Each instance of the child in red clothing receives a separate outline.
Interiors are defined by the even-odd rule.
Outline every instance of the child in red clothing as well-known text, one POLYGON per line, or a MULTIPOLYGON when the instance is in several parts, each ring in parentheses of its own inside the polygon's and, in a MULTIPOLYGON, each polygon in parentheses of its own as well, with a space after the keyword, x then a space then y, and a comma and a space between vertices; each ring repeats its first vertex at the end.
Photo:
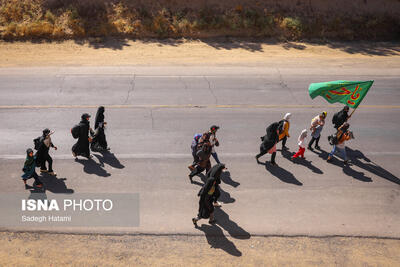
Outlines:
POLYGON ((306 144, 307 135, 307 131, 305 128, 301 133, 298 138, 298 141, 299 149, 297 153, 293 155, 292 159, 296 158, 300 156, 304 159, 305 159, 304 155, 306 144))

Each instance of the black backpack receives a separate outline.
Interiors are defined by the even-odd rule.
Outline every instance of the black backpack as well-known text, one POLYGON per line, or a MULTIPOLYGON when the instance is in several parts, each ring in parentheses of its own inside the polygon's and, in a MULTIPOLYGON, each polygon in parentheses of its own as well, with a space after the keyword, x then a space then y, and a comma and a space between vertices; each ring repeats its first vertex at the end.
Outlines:
POLYGON ((328 136, 328 140, 331 146, 332 145, 337 145, 339 141, 342 137, 344 133, 343 131, 339 137, 338 138, 337 133, 335 134, 331 134, 333 135, 328 136))
POLYGON ((40 136, 38 137, 34 139, 33 138, 34 148, 35 150, 39 150, 40 147, 43 141, 42 138, 42 136, 40 136))
POLYGON ((332 123, 335 125, 339 123, 338 122, 339 117, 338 119, 339 113, 338 111, 337 113, 335 113, 332 119, 332 123))
POLYGON ((283 134, 282 133, 284 130, 284 124, 286 120, 281 120, 277 123, 279 123, 278 130, 279 130, 279 134, 283 134))
POLYGON ((71 133, 74 139, 75 139, 79 138, 80 132, 80 127, 79 125, 75 125, 72 129, 71 127, 71 133))

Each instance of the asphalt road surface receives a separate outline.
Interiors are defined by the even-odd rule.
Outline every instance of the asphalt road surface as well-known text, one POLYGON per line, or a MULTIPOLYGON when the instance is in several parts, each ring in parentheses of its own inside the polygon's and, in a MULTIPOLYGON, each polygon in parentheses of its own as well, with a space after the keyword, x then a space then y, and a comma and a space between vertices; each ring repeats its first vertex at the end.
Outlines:
MULTIPOLYGON (((59 149, 51 152, 58 178, 43 176, 47 195, 66 193, 140 193, 140 226, 125 228, 97 228, 93 227, 59 228, 35 228, 49 231, 178 234, 204 234, 193 227, 191 220, 197 213, 198 203, 197 193, 202 183, 200 176, 195 178, 196 184, 189 184, 187 167, 191 161, 190 145, 193 135, 205 131, 213 124, 221 126, 218 135, 221 145, 217 149, 221 161, 227 165, 229 173, 224 173, 221 200, 224 206, 216 211, 217 224, 223 233, 239 238, 247 238, 251 235, 367 236, 400 238, 400 145, 400 64, 355 66, 348 64, 308 65, 295 63, 279 66, 175 67, 98 67, 0 68, 0 192, 31 194, 24 187, 20 177, 26 148, 33 146, 32 140, 46 127, 56 131, 52 139, 59 149), (346 168, 339 159, 330 164, 325 161, 330 148, 326 138, 334 131, 331 122, 333 113, 340 109, 340 105, 329 105, 321 98, 311 100, 307 93, 308 83, 334 80, 372 80, 376 82, 350 121, 356 139, 348 142, 348 154, 353 164, 346 168), (92 121, 98 105, 106 106, 107 137, 112 153, 103 155, 96 153, 93 160, 74 160, 70 152, 75 140, 71 137, 70 128, 79 121, 83 111, 92 114, 92 121), (259 148, 260 136, 264 135, 266 126, 281 119, 286 112, 292 113, 288 153, 277 153, 277 167, 257 164, 254 158, 259 148), (302 129, 308 128, 312 118, 323 110, 328 112, 327 123, 323 131, 320 143, 323 151, 306 151, 306 160, 293 163, 289 160, 290 154, 297 151, 297 138, 302 129)), ((28 226, 18 230, 34 230, 28 226)), ((268 154, 260 160, 270 160, 268 154)))

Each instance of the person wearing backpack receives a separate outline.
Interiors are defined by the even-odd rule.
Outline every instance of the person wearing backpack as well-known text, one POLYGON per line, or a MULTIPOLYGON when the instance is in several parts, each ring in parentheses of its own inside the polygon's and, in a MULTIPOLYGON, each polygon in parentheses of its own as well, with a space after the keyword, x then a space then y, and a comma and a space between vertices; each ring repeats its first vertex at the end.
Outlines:
POLYGON ((313 146, 314 141, 316 141, 315 148, 319 150, 321 149, 319 145, 320 135, 325 123, 325 119, 327 115, 327 113, 328 112, 324 111, 322 113, 312 119, 311 124, 310 131, 311 129, 311 135, 312 139, 310 141, 308 145, 308 149, 312 151, 313 151, 312 144, 313 146))
POLYGON ((78 156, 83 156, 87 158, 92 158, 92 155, 90 154, 89 145, 92 140, 89 136, 89 132, 92 136, 94 134, 92 128, 91 130, 90 125, 89 118, 90 120, 90 115, 86 113, 82 114, 80 123, 78 125, 78 129, 77 126, 76 125, 73 129, 77 128, 78 130, 79 129, 78 141, 73 145, 72 149, 72 153, 75 158, 78 156))
POLYGON ((327 162, 331 162, 333 160, 333 156, 336 150, 340 152, 344 160, 344 164, 348 166, 348 163, 346 151, 345 142, 353 138, 354 138, 352 132, 348 130, 350 125, 347 123, 345 123, 341 126, 340 126, 336 134, 336 139, 334 142, 333 148, 332 150, 329 154, 327 160, 327 162))
POLYGON ((259 158, 264 155, 268 153, 272 154, 271 155, 271 162, 270 162, 273 166, 277 165, 275 161, 276 153, 276 145, 279 140, 279 124, 280 123, 276 122, 268 126, 266 130, 266 135, 262 137, 261 138, 262 142, 260 146, 260 153, 255 156, 257 163, 260 164, 259 158))
POLYGON ((199 141, 202 136, 202 134, 195 134, 192 141, 191 148, 193 159, 193 163, 190 165, 188 167, 190 171, 193 171, 196 165, 199 161, 199 159, 197 155, 196 156, 197 150, 197 146, 198 148, 199 141))
POLYGON ((40 162, 40 172, 43 173, 47 173, 50 175, 56 176, 57 174, 53 171, 52 166, 53 162, 52 158, 49 154, 50 147, 55 148, 53 149, 57 150, 57 147, 52 143, 51 136, 54 132, 52 132, 47 128, 43 130, 43 134, 40 138, 40 144, 37 153, 37 159, 39 164, 40 162), (46 167, 46 162, 48 162, 48 170, 46 167))
POLYGON ((192 184, 193 182, 192 178, 194 177, 194 176, 199 174, 205 170, 206 170, 207 173, 211 168, 211 164, 210 159, 212 148, 210 141, 210 136, 209 132, 205 132, 202 136, 199 141, 197 148, 196 156, 198 157, 198 162, 189 175, 190 180, 192 184))
POLYGON ((279 142, 282 141, 282 150, 286 150, 289 148, 284 145, 286 145, 287 137, 288 139, 290 137, 289 132, 290 124, 289 120, 291 116, 291 113, 286 113, 283 119, 279 123, 279 142))
POLYGON ((26 154, 27 154, 23 169, 21 170, 25 173, 21 176, 25 185, 26 188, 27 186, 26 181, 31 178, 34 178, 35 181, 34 186, 36 183, 36 187, 41 188, 43 187, 43 185, 38 176, 35 170, 36 166, 36 156, 34 156, 33 151, 30 147, 26 150, 26 154))
POLYGON ((346 122, 351 117, 348 115, 349 109, 348 105, 347 107, 346 105, 342 110, 334 114, 333 119, 332 117, 332 122, 334 126, 334 128, 338 130, 338 128, 346 122))

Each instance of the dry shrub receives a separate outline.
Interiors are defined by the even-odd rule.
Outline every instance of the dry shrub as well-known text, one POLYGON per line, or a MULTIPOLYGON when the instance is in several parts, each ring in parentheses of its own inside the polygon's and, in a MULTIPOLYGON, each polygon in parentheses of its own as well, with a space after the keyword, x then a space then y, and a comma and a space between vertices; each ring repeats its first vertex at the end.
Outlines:
POLYGON ((286 17, 280 22, 279 26, 283 31, 284 36, 289 39, 297 39, 301 37, 302 35, 303 29, 303 25, 300 19, 296 17, 295 18, 291 17, 286 17))
POLYGON ((301 5, 285 8, 277 4, 271 8, 264 5, 246 6, 244 1, 241 5, 232 4, 229 8, 221 4, 213 6, 201 5, 194 9, 190 9, 190 4, 186 7, 173 7, 163 8, 162 1, 151 4, 151 0, 147 3, 127 0, 0 0, 0 38, 16 39, 21 38, 68 38, 106 36, 118 35, 123 36, 148 37, 197 37, 206 35, 211 32, 213 36, 240 36, 275 37, 280 39, 297 40, 305 38, 322 38, 348 40, 359 39, 386 39, 391 38, 398 39, 400 35, 400 19, 389 14, 375 16, 368 14, 359 14, 332 12, 312 12, 301 5))

